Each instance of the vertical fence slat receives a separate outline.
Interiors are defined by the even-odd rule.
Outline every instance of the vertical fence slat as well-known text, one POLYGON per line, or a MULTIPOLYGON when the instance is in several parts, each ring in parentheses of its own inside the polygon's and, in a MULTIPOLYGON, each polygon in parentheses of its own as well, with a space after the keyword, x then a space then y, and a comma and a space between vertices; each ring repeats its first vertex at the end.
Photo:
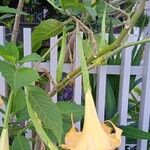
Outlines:
MULTIPOLYGON (((23 31, 23 44, 24 56, 30 55, 32 52, 31 37, 31 28, 24 28, 23 31)), ((27 130, 25 135, 27 139, 28 137, 28 139, 32 138, 32 131, 31 130, 27 130)), ((27 67, 31 68, 32 66, 32 65, 30 62, 23 65, 26 67, 27 67)), ((31 142, 30 145, 32 146, 31 142)))
MULTIPOLYGON (((119 124, 122 125, 126 125, 127 123, 128 106, 129 90, 130 77, 130 73, 131 61, 132 47, 129 47, 129 48, 122 51, 121 69, 120 77, 119 94, 118 110, 119 116, 119 124)), ((122 137, 122 143, 119 149, 120 150, 124 150, 125 148, 125 137, 122 137)))
MULTIPOLYGON (((5 81, 3 77, 0 75, 0 95, 5 96, 7 96, 7 86, 5 81)), ((3 45, 4 45, 5 41, 5 27, 4 26, 0 26, 0 44, 3 45)))
MULTIPOLYGON (((73 99, 75 103, 81 105, 82 91, 82 77, 80 76, 76 78, 74 84, 74 94, 73 99)), ((79 56, 77 55, 79 55, 78 50, 78 37, 76 33, 75 48, 75 59, 74 66, 76 69, 79 65, 80 66, 79 56)), ((78 122, 77 124, 76 122, 76 126, 79 130, 80 128, 80 122, 78 122)), ((82 37, 82 34, 81 35, 82 37)))
MULTIPOLYGON (((139 124, 139 129, 143 130, 147 132, 148 132, 149 128, 149 124, 150 110, 150 43, 148 43, 145 45, 144 58, 143 72, 142 83, 142 92, 140 106, 139 124)), ((139 140, 138 143, 138 150, 145 150, 147 149, 147 145, 148 141, 146 140, 139 140)))
POLYGON ((106 66, 100 66, 102 67, 98 67, 97 72, 97 84, 96 99, 96 106, 99 118, 103 121, 104 121, 105 111, 105 100, 106 88, 106 84, 107 70, 106 66))
MULTIPOLYGON (((5 81, 4 77, 1 76, 1 72, 0 74, 0 96, 5 96, 6 98, 7 94, 7 85, 5 81)), ((0 27, 0 44, 3 45, 4 45, 5 41, 5 27, 1 26, 0 27)), ((3 122, 2 119, 4 116, 1 112, 0 115, 0 126, 3 126, 3 122)), ((4 111, 5 107, 3 104, 1 107, 4 111)))
MULTIPOLYGON (((56 47, 53 46, 57 43, 57 39, 59 38, 55 37, 52 37, 50 40, 50 48, 53 47, 54 47, 50 52, 50 74, 53 80, 56 81, 56 75, 57 65, 57 61, 58 55, 57 57, 58 53, 57 50, 58 46, 54 46, 56 47)), ((55 94, 52 99, 53 99, 53 102, 57 102, 57 94, 55 94)), ((52 83, 50 83, 50 92, 53 88, 54 87, 52 83)))
MULTIPOLYGON (((23 31, 23 42, 24 52, 24 56, 30 55, 32 53, 31 40, 31 28, 24 28, 23 31)), ((32 64, 30 63, 26 63, 25 66, 28 67, 32 67, 32 64)))

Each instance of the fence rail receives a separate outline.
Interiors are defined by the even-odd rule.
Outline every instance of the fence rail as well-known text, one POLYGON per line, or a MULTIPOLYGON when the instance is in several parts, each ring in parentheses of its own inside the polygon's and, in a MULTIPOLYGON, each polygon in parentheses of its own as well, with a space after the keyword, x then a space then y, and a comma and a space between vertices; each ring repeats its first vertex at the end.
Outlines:
MULTIPOLYGON (((115 75, 120 75, 119 98, 118 111, 120 116, 119 121, 119 125, 127 125, 128 111, 129 89, 130 77, 131 75, 142 76, 142 92, 140 108, 139 129, 146 131, 148 131, 149 127, 150 105, 150 99, 149 101, 150 93, 150 44, 146 44, 145 49, 145 55, 143 61, 144 65, 138 66, 131 66, 131 62, 132 48, 134 47, 127 48, 123 50, 122 55, 121 65, 119 66, 113 65, 101 66, 90 71, 91 74, 97 74, 97 83, 96 106, 99 118, 104 121, 105 111, 105 107, 106 85, 106 79, 108 74, 115 75)), ((50 53, 51 59, 47 62, 42 62, 39 66, 39 71, 43 72, 40 68, 44 68, 49 71, 54 79, 56 79, 57 57, 57 45, 50 53)), ((23 40, 24 56, 31 54, 32 51, 31 46, 31 28, 24 28, 23 33, 23 40)), ((81 75, 75 79, 73 100, 78 104, 81 104, 82 88, 82 80, 81 75)), ((0 95, 7 96, 7 85, 4 79, 1 75, 0 77, 0 95)), ((0 26, 0 44, 5 45, 5 27, 0 26)), ((138 150, 146 150, 148 141, 146 140, 138 140, 138 150)), ((80 65, 77 55, 78 51, 77 46, 77 41, 75 44, 75 59, 73 67, 74 69, 80 65)), ((64 64, 63 71, 65 73, 69 73, 72 69, 72 64, 64 64)), ((129 35, 129 41, 132 42, 136 41, 138 37, 137 33, 136 35, 129 35)), ((50 39, 50 47, 53 47, 57 41, 57 37, 55 37, 50 39)), ((126 141, 125 137, 122 137, 122 144, 119 150, 124 150, 125 148, 126 141)), ((25 65, 30 68, 35 64, 29 63, 25 65)), ((57 94, 53 98, 53 102, 57 102, 57 94)), ((2 114, 0 117, 0 125, 2 125, 2 114)), ((50 83, 50 91, 53 87, 50 83)), ((27 136, 31 136, 29 130, 27 136)), ((77 126, 80 127, 80 123, 78 123, 77 126)))

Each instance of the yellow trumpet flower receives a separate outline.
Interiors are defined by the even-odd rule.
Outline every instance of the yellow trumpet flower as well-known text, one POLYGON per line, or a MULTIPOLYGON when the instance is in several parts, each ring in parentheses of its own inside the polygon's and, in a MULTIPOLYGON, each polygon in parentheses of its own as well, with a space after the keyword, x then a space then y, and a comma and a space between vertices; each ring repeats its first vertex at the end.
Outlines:
POLYGON ((112 123, 109 121, 112 125, 114 130, 115 130, 115 133, 111 133, 112 131, 112 129, 108 126, 103 123, 100 122, 97 114, 93 99, 92 95, 90 90, 88 90, 85 95, 85 109, 84 124, 82 132, 78 131, 73 127, 70 130, 66 135, 65 140, 65 144, 64 144, 60 146, 64 149, 71 150, 113 150, 120 146, 121 142, 121 138, 122 130, 118 128, 112 123))

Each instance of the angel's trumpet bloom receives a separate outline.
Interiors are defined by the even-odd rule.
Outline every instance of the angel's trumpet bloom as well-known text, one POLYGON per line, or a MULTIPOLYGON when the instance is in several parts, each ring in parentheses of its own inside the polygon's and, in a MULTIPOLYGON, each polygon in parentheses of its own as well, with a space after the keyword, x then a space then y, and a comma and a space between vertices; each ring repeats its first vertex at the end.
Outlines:
POLYGON ((0 141, 0 150, 9 150, 9 141, 8 138, 9 140, 8 135, 8 129, 3 129, 1 134, 0 141))
POLYGON ((97 114, 94 103, 92 95, 90 90, 89 89, 85 95, 85 109, 84 124, 82 132, 78 132, 73 126, 71 129, 67 134, 65 138, 65 144, 64 144, 60 146, 64 149, 71 150, 113 150, 118 147, 120 146, 121 140, 121 136, 122 130, 118 128, 113 124, 110 122, 112 124, 113 128, 115 131, 115 133, 111 133, 111 128, 103 123, 100 122, 98 117, 97 114))

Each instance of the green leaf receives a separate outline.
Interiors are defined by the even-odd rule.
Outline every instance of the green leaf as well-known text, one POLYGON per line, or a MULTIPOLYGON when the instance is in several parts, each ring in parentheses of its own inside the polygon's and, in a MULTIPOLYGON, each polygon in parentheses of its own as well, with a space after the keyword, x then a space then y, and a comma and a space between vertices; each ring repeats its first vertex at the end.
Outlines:
POLYGON ((29 68, 26 68, 25 67, 21 68, 17 69, 17 70, 14 77, 14 90, 18 90, 22 87, 27 86, 30 84, 31 84, 39 79, 39 75, 37 71, 33 69, 29 68))
POLYGON ((29 115, 36 130, 42 140, 46 145, 49 149, 56 150, 58 150, 56 146, 55 146, 47 135, 42 126, 41 120, 38 116, 37 112, 36 111, 38 111, 38 107, 36 110, 35 112, 32 107, 33 107, 29 100, 30 98, 27 88, 25 88, 26 100, 28 111, 29 115))
POLYGON ((44 61, 44 59, 39 55, 35 53, 33 53, 31 54, 26 56, 21 60, 18 62, 21 64, 23 64, 27 62, 31 62, 44 61))
POLYGON ((14 78, 16 70, 14 66, 4 61, 0 60, 0 72, 1 72, 3 77, 5 78, 7 82, 11 87, 12 89, 14 86, 14 78))
POLYGON ((129 126, 121 126, 121 128, 123 131, 123 136, 125 136, 132 139, 145 139, 150 140, 150 133, 140 130, 140 129, 129 126))
POLYGON ((25 94, 23 90, 21 88, 13 98, 12 111, 14 113, 16 113, 21 110, 25 108, 26 107, 26 103, 25 94))
POLYGON ((52 6, 60 12, 63 13, 63 9, 59 8, 60 6, 60 2, 61 4, 60 0, 55 1, 57 0, 47 0, 52 6))
POLYGON ((83 46, 84 54, 86 58, 90 57, 93 53, 92 48, 92 44, 91 40, 88 39, 84 39, 83 42, 83 46))
POLYGON ((0 71, 12 89, 16 90, 16 91, 20 89, 21 87, 26 86, 30 84, 39 79, 39 76, 37 71, 33 69, 29 68, 27 68, 23 67, 25 68, 14 69, 16 68, 12 65, 4 61, 1 61, 0 59, 0 71))
POLYGON ((11 150, 18 150, 16 149, 23 150, 31 150, 30 145, 28 141, 25 137, 19 135, 17 136, 16 136, 12 144, 12 146, 11 150))
POLYGON ((43 21, 36 27, 35 28, 32 34, 32 45, 33 51, 37 51, 40 47, 42 43, 42 41, 49 39, 51 37, 53 37, 61 33, 62 32, 64 23, 54 19, 51 19, 43 21))
POLYGON ((17 9, 11 8, 7 6, 0 6, 0 13, 10 13, 24 15, 28 15, 28 14, 21 11, 17 9))
POLYGON ((56 137, 59 143, 61 143, 62 131, 62 117, 60 111, 57 106, 57 105, 52 102, 46 94, 45 91, 38 87, 30 87, 29 90, 29 101, 34 112, 35 111, 37 114, 39 119, 42 121, 46 128, 51 129, 54 134, 56 137))
POLYGON ((62 77, 63 65, 65 60, 66 48, 66 41, 67 43, 66 34, 66 27, 64 27, 63 31, 63 35, 61 49, 60 55, 58 63, 57 69, 56 73, 57 71, 56 75, 57 73, 56 78, 57 83, 59 83, 62 77))
POLYGON ((6 14, 1 16, 0 17, 0 21, 4 19, 14 17, 16 15, 10 14, 6 14))
POLYGON ((19 61, 19 51, 15 43, 9 42, 11 43, 7 43, 5 47, 1 45, 0 46, 0 57, 1 55, 4 59, 5 60, 9 62, 9 61, 13 63, 15 63, 18 59, 19 61))
POLYGON ((89 76, 88 69, 85 58, 83 48, 83 41, 81 37, 81 35, 78 31, 78 44, 79 54, 78 54, 81 66, 81 67, 83 78, 84 92, 86 93, 89 88, 90 90, 90 85, 89 76))
POLYGON ((85 8, 90 15, 94 18, 97 16, 97 13, 95 9, 90 6, 86 5, 84 5, 85 8))
POLYGON ((107 120, 110 119, 116 114, 117 108, 116 100, 114 94, 111 84, 109 80, 110 79, 107 79, 107 83, 105 84, 107 84, 106 89, 106 118, 107 120))
POLYGON ((77 103, 69 102, 58 102, 57 105, 60 110, 62 114, 66 115, 70 118, 69 119, 71 118, 71 114, 73 114, 74 119, 77 121, 81 120, 82 116, 83 118, 84 112, 84 107, 80 105, 75 104, 77 103))
POLYGON ((17 122, 22 122, 27 120, 30 119, 27 109, 27 107, 25 107, 25 108, 21 110, 16 113, 16 117, 17 121, 16 119, 17 122))
POLYGON ((81 11, 85 10, 85 9, 84 5, 77 0, 61 0, 62 4, 62 6, 64 9, 73 8, 78 9, 76 10, 81 10, 81 11))
POLYGON ((105 35, 106 21, 106 5, 103 13, 102 21, 101 34, 100 47, 101 50, 106 44, 105 43, 105 35))

